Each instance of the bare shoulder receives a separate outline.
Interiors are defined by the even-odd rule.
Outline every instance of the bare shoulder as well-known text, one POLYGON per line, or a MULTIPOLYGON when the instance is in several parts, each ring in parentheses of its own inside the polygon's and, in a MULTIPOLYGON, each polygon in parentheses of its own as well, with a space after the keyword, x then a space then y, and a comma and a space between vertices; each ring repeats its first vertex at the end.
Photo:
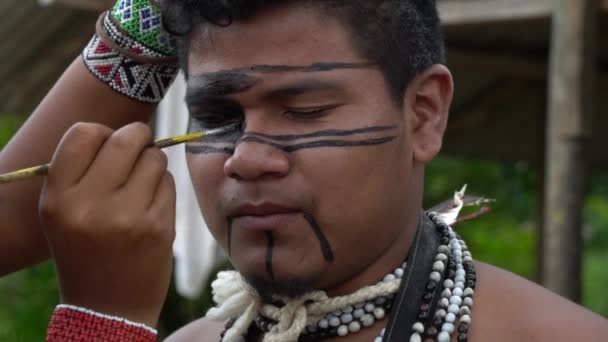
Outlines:
POLYGON ((216 342, 220 341, 220 335, 224 328, 224 322, 202 318, 183 327, 164 340, 166 342, 190 342, 194 341, 203 342, 216 342))
POLYGON ((482 263, 476 263, 477 275, 477 283, 470 336, 470 341, 482 341, 486 340, 501 341, 573 341, 577 339, 592 341, 598 341, 608 336, 608 320, 530 281, 504 270, 482 263))

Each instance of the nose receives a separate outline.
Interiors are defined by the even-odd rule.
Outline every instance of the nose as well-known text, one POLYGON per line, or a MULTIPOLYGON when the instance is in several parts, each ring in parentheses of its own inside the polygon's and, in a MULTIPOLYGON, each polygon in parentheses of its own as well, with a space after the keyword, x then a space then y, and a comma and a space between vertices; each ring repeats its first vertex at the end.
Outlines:
POLYGON ((290 161, 288 155, 283 151, 266 143, 260 142, 243 141, 237 144, 233 155, 227 159, 224 165, 224 172, 226 176, 239 180, 250 181, 277 178, 283 177, 289 173, 290 167, 290 161))

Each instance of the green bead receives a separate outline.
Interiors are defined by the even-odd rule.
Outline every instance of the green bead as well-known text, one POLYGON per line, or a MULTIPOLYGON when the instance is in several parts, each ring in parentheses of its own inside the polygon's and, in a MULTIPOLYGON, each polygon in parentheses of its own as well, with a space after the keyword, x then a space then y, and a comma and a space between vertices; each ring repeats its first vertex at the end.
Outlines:
POLYGON ((111 12, 111 16, 120 27, 124 31, 133 39, 150 49, 166 56, 175 56, 175 48, 168 42, 170 41, 166 35, 161 29, 160 10, 156 5, 149 0, 118 0, 111 12))

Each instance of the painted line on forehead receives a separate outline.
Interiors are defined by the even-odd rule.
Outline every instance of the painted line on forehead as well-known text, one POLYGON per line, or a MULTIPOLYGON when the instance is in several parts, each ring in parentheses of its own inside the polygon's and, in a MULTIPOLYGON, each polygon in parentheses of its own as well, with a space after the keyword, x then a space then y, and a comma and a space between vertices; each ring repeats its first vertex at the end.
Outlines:
POLYGON ((331 262, 334 260, 334 256, 333 251, 329 242, 324 234, 315 218, 311 214, 303 213, 303 216, 310 226, 315 235, 319 241, 320 245, 321 251, 326 262, 331 262))
POLYGON ((306 73, 319 72, 325 72, 329 71, 350 69, 354 70, 359 69, 373 69, 378 68, 377 64, 370 62, 349 63, 337 62, 328 62, 324 63, 315 63, 308 65, 275 65, 259 64, 236 68, 198 74, 191 77, 204 79, 209 78, 225 78, 225 75, 240 75, 247 76, 252 73, 270 73, 293 72, 302 72, 306 73))
POLYGON ((221 97, 237 93, 243 92, 251 88, 261 81, 261 80, 245 73, 239 72, 217 72, 189 77, 186 98, 186 103, 195 103, 200 102, 200 97, 221 97))
POLYGON ((322 137, 342 137, 366 133, 382 132, 392 130, 397 128, 397 126, 373 126, 371 127, 360 128, 349 130, 345 130, 331 129, 297 135, 293 134, 287 135, 275 135, 253 132, 245 132, 245 136, 255 136, 278 141, 289 141, 313 138, 322 137))
POLYGON ((274 238, 271 232, 266 232, 267 242, 266 260, 265 261, 266 270, 272 280, 274 280, 273 260, 274 248, 274 238))

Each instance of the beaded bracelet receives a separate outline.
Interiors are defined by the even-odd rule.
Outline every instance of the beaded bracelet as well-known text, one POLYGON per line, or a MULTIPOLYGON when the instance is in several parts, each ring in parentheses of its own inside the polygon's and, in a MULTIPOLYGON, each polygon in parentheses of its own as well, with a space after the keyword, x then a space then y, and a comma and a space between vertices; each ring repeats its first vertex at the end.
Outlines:
POLYGON ((126 319, 103 314, 83 308, 75 306, 61 304, 56 307, 54 311, 50 322, 48 326, 46 342, 85 342, 100 341, 107 342, 153 342, 157 341, 157 331, 143 324, 132 322, 126 319))
POLYGON ((119 0, 111 11, 102 14, 97 22, 96 33, 83 51, 83 59, 87 68, 93 75, 116 91, 131 98, 147 103, 157 103, 161 101, 164 95, 175 78, 179 69, 176 64, 175 47, 174 41, 169 35, 162 31, 159 8, 149 0, 119 0))

